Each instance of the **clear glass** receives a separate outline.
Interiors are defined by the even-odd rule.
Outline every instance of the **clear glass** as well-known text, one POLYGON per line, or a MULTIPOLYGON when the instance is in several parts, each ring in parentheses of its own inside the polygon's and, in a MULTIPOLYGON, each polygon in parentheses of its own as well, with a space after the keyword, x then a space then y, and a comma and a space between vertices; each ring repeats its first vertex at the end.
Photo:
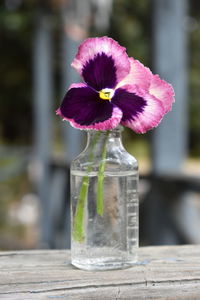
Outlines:
POLYGON ((71 241, 71 256, 72 264, 80 269, 89 270, 97 270, 120 269, 132 266, 137 260, 138 236, 138 165, 136 159, 125 150, 121 142, 121 135, 122 127, 106 132, 88 131, 87 145, 85 149, 71 164, 71 226, 72 230, 71 241), (82 239, 78 239, 74 234, 78 201, 84 184, 87 185, 83 206, 82 219, 83 232, 82 239), (98 213, 98 201, 103 202, 101 213, 98 213), (101 169, 103 176, 99 176, 99 169, 101 169), (101 197, 97 201, 97 194, 101 197))

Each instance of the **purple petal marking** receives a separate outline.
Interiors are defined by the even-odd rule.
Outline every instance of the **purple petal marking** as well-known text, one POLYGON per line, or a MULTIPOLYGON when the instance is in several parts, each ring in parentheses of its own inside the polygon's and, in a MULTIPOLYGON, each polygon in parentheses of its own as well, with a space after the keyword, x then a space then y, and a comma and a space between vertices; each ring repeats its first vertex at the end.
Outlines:
MULTIPOLYGON (((83 126, 77 123, 72 119, 66 118, 64 116, 63 120, 69 121, 72 126, 78 129, 85 130, 110 130, 116 128, 119 124, 121 120, 122 116, 122 112, 118 107, 114 106, 113 105, 113 110, 111 118, 102 122, 96 123, 95 124, 86 126, 84 124, 83 126)), ((62 115, 59 108, 57 111, 57 114, 62 116, 62 115)))
POLYGON ((112 103, 114 104, 122 110, 123 114, 122 121, 130 121, 134 120, 137 116, 143 112, 144 108, 146 105, 146 100, 134 93, 130 93, 130 92, 122 88, 116 89, 114 97, 112 99, 112 103))
MULTIPOLYGON (((144 133, 149 130, 155 127, 159 124, 163 117, 165 113, 165 109, 163 103, 158 99, 143 89, 141 89, 137 86, 132 86, 128 85, 123 87, 124 90, 125 88, 128 92, 138 96, 142 99, 143 99, 143 103, 146 103, 141 108, 137 110, 137 113, 133 114, 132 118, 130 118, 130 113, 127 118, 122 119, 121 124, 125 126, 130 128, 137 133, 144 133)), ((124 114, 124 110, 122 106, 122 105, 118 107, 120 107, 124 114)), ((131 112, 131 109, 132 108, 126 106, 126 109, 129 108, 131 112)), ((122 103, 122 99, 121 98, 120 104, 122 103)), ((138 103, 137 106, 139 108, 138 103)), ((117 103, 114 104, 118 105, 117 103)), ((124 100, 126 100, 125 97, 124 100)), ((134 98, 131 99, 134 100, 134 98)))
POLYGON ((116 85, 116 69, 114 61, 112 57, 105 54, 106 53, 100 53, 102 54, 97 54, 94 58, 90 60, 85 64, 83 68, 82 75, 85 81, 88 85, 92 87, 96 90, 99 91, 105 88, 114 88, 116 85))
POLYGON ((87 129, 106 130, 111 129, 117 126, 121 120, 122 114, 121 110, 113 105, 111 102, 103 100, 99 98, 99 94, 89 87, 85 86, 86 87, 79 87, 70 89, 65 96, 62 103, 60 107, 57 111, 57 114, 61 115, 64 120, 70 121, 71 125, 77 128, 82 129, 87 129))
MULTIPOLYGON (((76 56, 71 65, 75 68, 80 75, 82 75, 83 68, 84 68, 87 63, 88 62, 94 60, 95 57, 99 54, 101 55, 102 53, 108 57, 112 57, 114 64, 116 68, 116 77, 117 83, 127 76, 130 70, 130 62, 125 48, 119 45, 116 41, 111 38, 104 36, 105 37, 95 38, 90 38, 85 40, 79 47, 78 52, 76 56)), ((107 72, 109 71, 107 67, 107 72)))

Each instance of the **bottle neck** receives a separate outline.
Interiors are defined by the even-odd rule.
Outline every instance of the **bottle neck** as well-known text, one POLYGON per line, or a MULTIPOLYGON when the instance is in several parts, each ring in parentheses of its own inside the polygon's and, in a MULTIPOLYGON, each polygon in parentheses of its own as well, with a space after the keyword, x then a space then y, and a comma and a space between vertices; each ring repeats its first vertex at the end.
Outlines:
POLYGON ((124 127, 120 126, 116 128, 108 131, 97 131, 91 130, 87 132, 87 144, 86 148, 91 148, 95 146, 96 150, 101 150, 103 148, 106 142, 106 148, 108 149, 114 147, 123 148, 122 142, 121 139, 121 133, 124 127))

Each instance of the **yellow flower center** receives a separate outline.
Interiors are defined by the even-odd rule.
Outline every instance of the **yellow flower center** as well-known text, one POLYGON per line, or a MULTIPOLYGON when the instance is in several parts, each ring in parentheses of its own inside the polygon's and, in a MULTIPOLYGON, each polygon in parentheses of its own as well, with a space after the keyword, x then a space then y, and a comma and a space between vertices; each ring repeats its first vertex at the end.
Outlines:
POLYGON ((111 101, 112 98, 114 94, 114 90, 112 89, 106 88, 99 91, 99 97, 103 100, 107 100, 111 101))

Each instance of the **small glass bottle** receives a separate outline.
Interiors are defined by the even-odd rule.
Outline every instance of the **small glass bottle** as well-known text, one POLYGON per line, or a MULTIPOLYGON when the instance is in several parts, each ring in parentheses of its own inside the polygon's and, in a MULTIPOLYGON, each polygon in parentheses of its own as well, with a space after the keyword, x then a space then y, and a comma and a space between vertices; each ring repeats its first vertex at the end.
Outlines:
POLYGON ((87 144, 85 149, 78 157, 74 159, 71 165, 71 226, 72 230, 71 239, 71 256, 72 264, 80 269, 89 270, 97 270, 120 269, 132 266, 137 260, 138 236, 138 165, 136 159, 127 152, 124 148, 121 141, 121 136, 122 126, 110 131, 87 131, 87 144))

